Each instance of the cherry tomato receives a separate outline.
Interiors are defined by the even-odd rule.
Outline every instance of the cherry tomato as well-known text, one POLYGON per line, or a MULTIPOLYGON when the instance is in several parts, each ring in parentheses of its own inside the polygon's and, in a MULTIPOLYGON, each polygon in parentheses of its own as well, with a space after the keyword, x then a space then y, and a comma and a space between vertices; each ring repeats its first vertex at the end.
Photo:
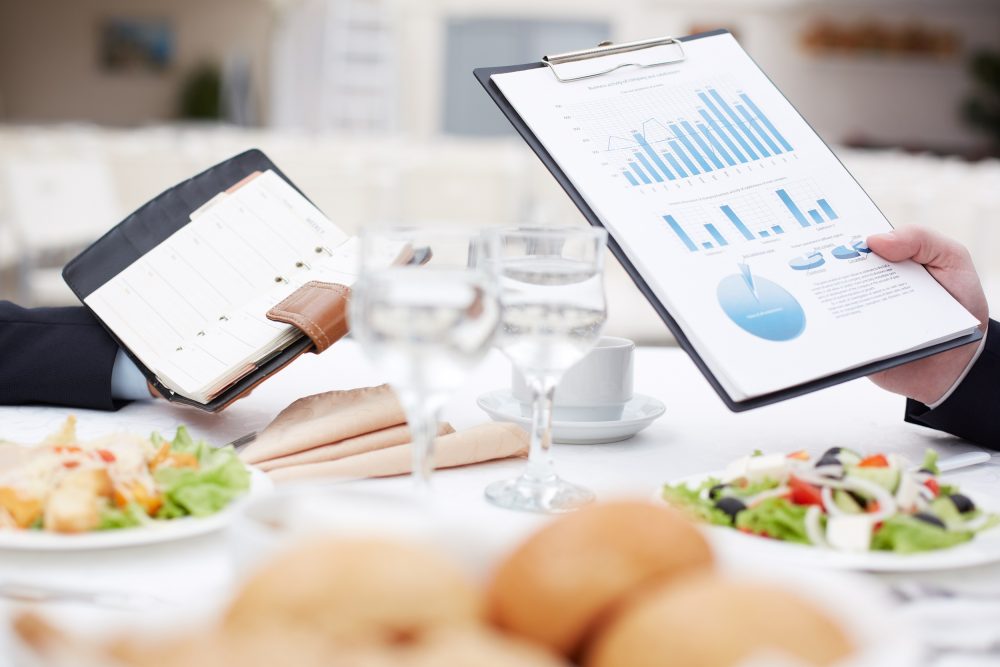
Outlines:
POLYGON ((859 463, 859 467, 889 467, 889 462, 885 455, 881 454, 875 454, 877 455, 870 456, 864 459, 859 463))
POLYGON ((808 483, 793 476, 791 476, 788 483, 791 492, 790 497, 791 502, 798 505, 816 505, 822 507, 823 505, 822 497, 820 488, 808 483))
POLYGON ((924 483, 924 484, 934 495, 936 497, 940 495, 940 486, 936 479, 932 478, 928 478, 924 483))

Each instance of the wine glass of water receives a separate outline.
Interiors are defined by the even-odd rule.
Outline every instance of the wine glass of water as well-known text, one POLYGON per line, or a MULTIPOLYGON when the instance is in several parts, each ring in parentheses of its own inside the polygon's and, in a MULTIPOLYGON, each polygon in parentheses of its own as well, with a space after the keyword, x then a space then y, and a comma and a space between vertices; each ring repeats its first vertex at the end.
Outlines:
POLYGON ((361 232, 361 265, 358 279, 353 288, 350 314, 352 334, 394 389, 406 415, 411 435, 413 476, 418 490, 427 492, 433 467, 433 447, 441 412, 453 392, 458 389, 492 346, 500 317, 495 266, 485 260, 494 241, 467 231, 442 229, 386 228, 361 232))
POLYGON ((495 239, 496 265, 500 283, 501 321, 496 344, 523 375, 533 395, 531 439, 528 465, 519 477, 490 484, 485 491, 486 497, 495 504, 506 508, 549 513, 570 511, 592 501, 595 495, 587 489, 562 479, 556 474, 550 453, 552 404, 554 391, 565 371, 586 355, 598 341, 607 313, 603 281, 603 258, 607 235, 602 228, 575 228, 501 229, 486 235, 495 239))

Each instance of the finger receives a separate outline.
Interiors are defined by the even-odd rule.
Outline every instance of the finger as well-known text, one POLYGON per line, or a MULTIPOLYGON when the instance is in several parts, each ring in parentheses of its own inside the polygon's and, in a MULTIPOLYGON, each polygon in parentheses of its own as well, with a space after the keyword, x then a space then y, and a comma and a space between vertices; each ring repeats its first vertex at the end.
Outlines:
POLYGON ((960 244, 938 233, 919 226, 911 226, 898 229, 888 233, 872 235, 866 240, 870 249, 889 261, 900 261, 910 259, 933 268, 955 268, 972 264, 968 251, 960 244))

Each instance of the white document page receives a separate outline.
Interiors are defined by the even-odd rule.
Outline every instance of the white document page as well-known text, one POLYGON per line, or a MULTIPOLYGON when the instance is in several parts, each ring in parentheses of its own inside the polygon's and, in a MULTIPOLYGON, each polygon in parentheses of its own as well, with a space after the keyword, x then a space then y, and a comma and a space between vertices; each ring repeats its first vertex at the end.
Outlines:
POLYGON ((266 171, 233 191, 221 194, 193 214, 192 221, 89 296, 85 302, 162 381, 180 394, 206 402, 228 385, 254 369, 254 362, 300 337, 296 328, 266 319, 266 312, 308 281, 317 280, 352 285, 356 277, 358 240, 347 236, 291 186, 272 171, 266 171))
POLYGON ((685 61, 651 68, 626 68, 595 78, 561 84, 547 67, 492 76, 493 81, 583 195, 728 392, 736 401, 762 395, 970 333, 978 322, 921 267, 911 262, 891 264, 871 253, 863 241, 868 235, 890 230, 890 224, 829 149, 732 38, 727 33, 683 43, 685 61))

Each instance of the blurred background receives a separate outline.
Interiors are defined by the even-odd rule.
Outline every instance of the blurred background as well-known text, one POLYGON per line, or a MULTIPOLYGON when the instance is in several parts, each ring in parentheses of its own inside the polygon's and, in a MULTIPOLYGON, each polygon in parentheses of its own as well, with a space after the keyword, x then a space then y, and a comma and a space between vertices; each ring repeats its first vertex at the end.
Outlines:
MULTIPOLYGON (((894 224, 919 223, 940 229, 970 245, 994 304, 1000 307, 1000 2, 996 0, 464 0, 0 0, 0 297, 34 305, 74 303, 58 272, 63 263, 138 206, 173 184, 249 147, 260 147, 336 222, 349 230, 383 219, 475 225, 521 223, 584 224, 580 215, 491 103, 470 74, 474 67, 537 60, 541 55, 591 46, 605 39, 619 41, 728 28, 845 162, 894 224)), ((613 259, 609 257, 610 332, 648 343, 670 343, 668 333, 613 259)))

